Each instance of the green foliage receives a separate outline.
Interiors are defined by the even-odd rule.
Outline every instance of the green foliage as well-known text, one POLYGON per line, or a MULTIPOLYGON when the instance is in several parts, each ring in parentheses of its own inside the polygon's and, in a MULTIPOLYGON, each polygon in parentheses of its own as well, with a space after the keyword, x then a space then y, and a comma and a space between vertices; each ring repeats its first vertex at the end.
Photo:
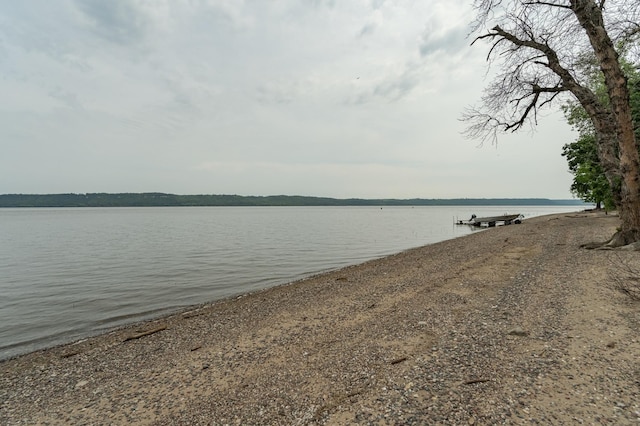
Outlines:
POLYGON ((574 175, 574 179, 570 189, 573 194, 584 201, 594 203, 599 207, 604 206, 606 210, 615 209, 611 187, 604 174, 597 156, 596 147, 596 140, 594 134, 584 134, 576 142, 564 145, 562 155, 566 157, 568 162, 570 171, 574 175))
MULTIPOLYGON (((592 202, 607 209, 615 209, 613 191, 619 189, 620 182, 613 182, 613 186, 606 178, 598 157, 596 134, 593 124, 584 108, 578 102, 567 102, 562 108, 568 123, 578 132, 578 138, 575 142, 564 145, 562 155, 566 157, 570 172, 575 176, 570 189, 574 195, 587 202, 592 202)), ((622 61, 623 68, 627 77, 630 91, 632 114, 635 127, 636 140, 640 142, 640 70, 638 66, 626 61, 622 61)), ((609 105, 607 93, 602 73, 594 67, 592 63, 586 58, 582 65, 590 70, 590 81, 588 86, 599 98, 604 105, 609 105)))

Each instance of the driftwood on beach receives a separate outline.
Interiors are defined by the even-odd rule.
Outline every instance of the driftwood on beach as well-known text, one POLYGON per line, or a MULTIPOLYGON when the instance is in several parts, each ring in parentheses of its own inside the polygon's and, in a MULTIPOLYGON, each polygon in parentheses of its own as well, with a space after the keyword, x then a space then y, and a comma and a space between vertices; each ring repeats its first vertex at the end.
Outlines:
POLYGON ((132 340, 140 339, 140 338, 151 335, 156 333, 167 329, 167 327, 165 326, 159 326, 148 330, 136 333, 126 337, 123 342, 126 342, 132 340))

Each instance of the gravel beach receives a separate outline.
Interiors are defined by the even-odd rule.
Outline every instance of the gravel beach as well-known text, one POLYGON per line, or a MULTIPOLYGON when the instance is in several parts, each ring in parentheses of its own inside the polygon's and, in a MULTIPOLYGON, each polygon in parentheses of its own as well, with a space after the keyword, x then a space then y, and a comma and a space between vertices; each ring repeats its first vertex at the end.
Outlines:
POLYGON ((640 254, 634 252, 580 250, 580 244, 608 239, 620 223, 616 216, 597 213, 576 213, 531 218, 520 224, 489 229, 256 293, 195 307, 182 313, 112 331, 107 334, 0 362, 0 425, 52 424, 241 425, 610 424, 640 425, 640 305, 618 289, 640 269, 640 254))

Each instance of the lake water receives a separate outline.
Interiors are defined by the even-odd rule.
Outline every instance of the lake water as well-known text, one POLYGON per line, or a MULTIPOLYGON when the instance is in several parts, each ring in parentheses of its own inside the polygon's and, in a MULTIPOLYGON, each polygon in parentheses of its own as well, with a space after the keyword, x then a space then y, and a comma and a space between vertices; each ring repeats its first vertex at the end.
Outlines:
POLYGON ((504 207, 451 206, 453 207, 223 207, 0 209, 0 359, 96 334, 117 326, 154 317, 186 307, 297 280, 307 276, 395 253, 410 248, 465 235, 473 231, 468 226, 454 226, 454 219, 468 219, 473 212, 480 217, 508 213, 523 213, 525 218, 551 213, 577 211, 580 206, 504 207))

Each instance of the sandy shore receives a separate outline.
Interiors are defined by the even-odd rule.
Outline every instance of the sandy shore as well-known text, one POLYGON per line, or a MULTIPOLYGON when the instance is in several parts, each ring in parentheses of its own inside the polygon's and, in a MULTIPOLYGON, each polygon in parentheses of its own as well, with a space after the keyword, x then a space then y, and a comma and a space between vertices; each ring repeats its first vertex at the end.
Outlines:
POLYGON ((618 272, 624 263, 640 270, 638 253, 579 250, 580 244, 609 237, 618 225, 617 217, 583 213, 549 216, 526 220, 523 224, 497 228, 413 250, 280 287, 208 305, 156 321, 139 324, 73 344, 36 352, 0 363, 0 424, 172 424, 303 425, 328 424, 640 424, 640 306, 614 287, 625 275, 618 272))

